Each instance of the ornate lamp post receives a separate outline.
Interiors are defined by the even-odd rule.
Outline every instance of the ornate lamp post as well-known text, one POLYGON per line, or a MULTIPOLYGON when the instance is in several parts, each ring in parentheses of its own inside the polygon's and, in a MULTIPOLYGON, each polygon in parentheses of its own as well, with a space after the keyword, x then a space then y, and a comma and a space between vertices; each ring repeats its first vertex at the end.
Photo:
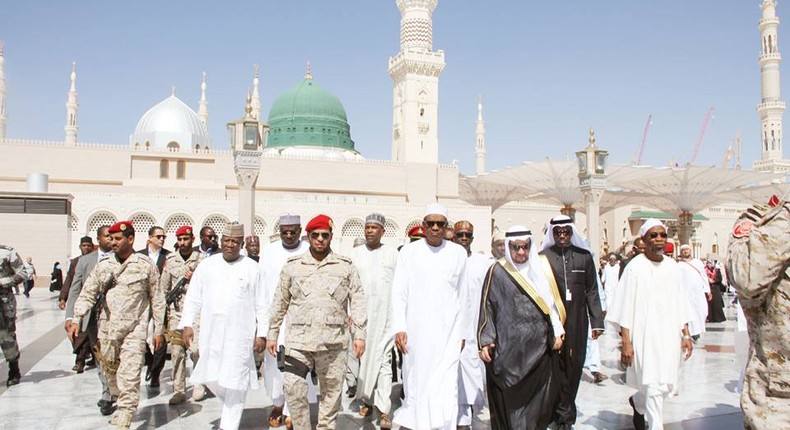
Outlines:
POLYGON ((239 187, 238 196, 238 202, 239 206, 238 213, 239 222, 244 225, 245 236, 252 234, 254 222, 255 206, 255 188, 260 170, 262 152, 267 138, 269 126, 265 123, 260 122, 252 116, 251 98, 248 94, 246 102, 245 116, 227 124, 230 135, 234 161, 234 169, 239 187))
POLYGON ((584 150, 576 152, 579 165, 579 179, 580 189, 583 194, 584 202, 586 207, 587 235, 592 252, 600 254, 600 211, 599 204, 606 187, 606 167, 608 152, 596 147, 594 130, 590 127, 588 145, 584 150))

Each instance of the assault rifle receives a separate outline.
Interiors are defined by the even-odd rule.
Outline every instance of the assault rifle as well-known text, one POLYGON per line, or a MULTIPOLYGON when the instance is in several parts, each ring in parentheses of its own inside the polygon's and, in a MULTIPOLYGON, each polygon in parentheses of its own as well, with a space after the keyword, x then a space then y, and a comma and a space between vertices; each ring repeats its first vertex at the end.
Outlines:
POLYGON ((106 313, 107 319, 109 319, 110 315, 110 311, 106 299, 107 292, 111 289, 115 287, 117 283, 115 274, 111 274, 107 281, 103 284, 97 296, 97 302, 98 307, 96 315, 98 322, 98 318, 102 312, 106 313))
POLYGON ((179 307, 179 303, 180 299, 185 293, 185 285, 189 282, 186 277, 182 277, 165 295, 166 303, 169 306, 171 303, 176 311, 180 311, 179 307))

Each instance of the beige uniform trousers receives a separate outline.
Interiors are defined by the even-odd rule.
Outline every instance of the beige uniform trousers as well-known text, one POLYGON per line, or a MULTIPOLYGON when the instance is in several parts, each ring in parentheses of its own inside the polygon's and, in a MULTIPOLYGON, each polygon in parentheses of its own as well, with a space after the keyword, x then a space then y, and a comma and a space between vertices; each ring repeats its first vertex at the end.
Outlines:
POLYGON ((117 397, 118 413, 131 418, 138 406, 140 398, 140 389, 141 371, 144 361, 144 355, 146 348, 147 324, 139 323, 133 331, 118 341, 111 341, 100 338, 99 342, 102 353, 106 356, 117 357, 119 361, 117 371, 111 368, 104 368, 107 384, 111 394, 117 397))
MULTIPOLYGON (((318 421, 317 430, 327 430, 336 428, 336 421, 340 406, 342 389, 346 368, 347 352, 345 348, 326 351, 318 351, 314 352, 291 349, 287 352, 287 356, 297 360, 317 373, 321 390, 319 401, 318 421)), ((283 374, 284 392, 294 426, 294 430, 310 430, 311 426, 309 405, 307 400, 308 388, 305 378, 286 371, 283 374)))
MULTIPOLYGON (((187 352, 183 342, 176 341, 171 341, 171 358, 173 367, 172 372, 172 377, 174 393, 186 394, 186 362, 187 352)), ((199 358, 198 345, 199 347, 199 337, 200 317, 198 314, 192 326, 194 334, 191 345, 189 349, 189 356, 193 364, 193 369, 196 366, 199 358)), ((181 317, 181 313, 177 312, 171 307, 168 314, 168 327, 178 327, 181 317)), ((183 330, 173 330, 172 335, 180 338, 183 330)))

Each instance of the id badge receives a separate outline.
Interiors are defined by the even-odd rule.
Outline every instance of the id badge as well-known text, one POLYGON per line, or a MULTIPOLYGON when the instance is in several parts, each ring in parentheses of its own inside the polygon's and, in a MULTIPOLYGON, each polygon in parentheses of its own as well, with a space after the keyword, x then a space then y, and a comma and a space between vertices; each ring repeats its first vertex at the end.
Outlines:
POLYGON ((572 294, 570 290, 566 288, 565 301, 572 301, 572 294))

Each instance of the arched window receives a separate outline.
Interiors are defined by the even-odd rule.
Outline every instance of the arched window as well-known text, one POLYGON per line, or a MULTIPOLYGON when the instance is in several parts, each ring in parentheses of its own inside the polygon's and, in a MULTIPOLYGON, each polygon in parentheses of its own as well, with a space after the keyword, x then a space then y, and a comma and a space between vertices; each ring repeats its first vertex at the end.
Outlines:
POLYGON ((87 234, 90 235, 94 234, 97 228, 103 225, 110 226, 117 222, 117 217, 113 214, 104 210, 99 212, 95 213, 89 217, 87 225, 87 234))
POLYGON ((228 218, 223 215, 219 214, 212 214, 207 217, 204 221, 202 225, 203 227, 207 226, 212 228, 215 232, 220 233, 222 232, 226 224, 230 223, 229 222, 228 218))
POLYGON ((364 237, 364 222, 358 219, 352 219, 347 220, 343 226, 341 231, 342 237, 352 237, 350 238, 364 237))
POLYGON ((150 142, 148 141, 146 141, 145 146, 146 151, 148 151, 150 147, 150 142))
POLYGON ((177 142, 173 141, 172 141, 168 143, 167 147, 168 151, 172 152, 176 152, 180 150, 180 146, 177 142))
POLYGON ((170 216, 165 223, 165 231, 167 235, 174 235, 178 228, 184 225, 190 225, 194 226, 192 219, 188 215, 181 213, 177 213, 170 216))
POLYGON ((266 224, 263 218, 259 216, 256 216, 254 220, 253 229, 253 234, 257 235, 260 237, 265 237, 266 235, 266 224))
POLYGON ((150 214, 142 212, 136 214, 129 218, 132 222, 136 232, 137 232, 137 236, 147 237, 147 233, 149 229, 156 224, 154 217, 150 214))
POLYGON ((185 171, 186 167, 185 162, 184 160, 178 160, 177 163, 177 179, 185 179, 185 171))
POLYGON ((168 160, 164 159, 160 161, 160 179, 165 179, 169 178, 169 164, 168 160))
POLYGON ((136 142, 134 146, 135 151, 136 150, 139 150, 140 146, 139 142, 136 142))

